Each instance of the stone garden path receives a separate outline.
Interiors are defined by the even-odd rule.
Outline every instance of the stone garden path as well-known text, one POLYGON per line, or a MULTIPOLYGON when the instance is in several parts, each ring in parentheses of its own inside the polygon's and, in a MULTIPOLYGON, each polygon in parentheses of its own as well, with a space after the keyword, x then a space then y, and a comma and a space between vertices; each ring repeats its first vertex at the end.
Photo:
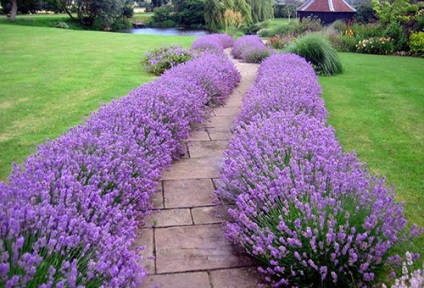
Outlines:
POLYGON ((243 63, 233 60, 242 77, 241 83, 227 100, 225 106, 215 108, 211 113, 210 117, 203 122, 199 131, 194 132, 188 142, 187 149, 187 155, 182 159, 172 164, 171 168, 164 172, 160 187, 160 191, 155 195, 154 206, 155 211, 147 221, 146 225, 151 226, 142 228, 140 236, 136 244, 148 246, 142 252, 144 257, 143 264, 149 275, 143 282, 142 288, 146 287, 199 288, 229 288, 234 287, 241 288, 256 287, 261 278, 257 273, 253 263, 242 251, 237 251, 224 235, 225 208, 213 204, 214 190, 220 185, 219 178, 223 160, 223 152, 227 147, 234 118, 239 112, 243 96, 249 89, 255 78, 259 65, 243 63))

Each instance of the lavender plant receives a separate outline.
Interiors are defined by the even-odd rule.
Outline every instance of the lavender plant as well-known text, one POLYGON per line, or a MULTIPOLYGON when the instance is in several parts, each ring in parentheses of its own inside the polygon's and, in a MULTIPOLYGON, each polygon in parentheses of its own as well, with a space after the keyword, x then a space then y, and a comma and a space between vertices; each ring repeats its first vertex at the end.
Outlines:
POLYGON ((224 49, 232 47, 234 44, 234 40, 231 35, 223 34, 209 34, 211 35, 206 35, 199 38, 194 41, 192 45, 192 49, 195 50, 206 51, 210 53, 215 53, 219 54, 223 53, 224 49))
POLYGON ((274 50, 269 48, 265 45, 262 43, 259 44, 255 43, 245 49, 241 55, 241 59, 248 63, 261 63, 263 60, 272 55, 276 53, 275 52, 274 50))
MULTIPOLYGON (((289 81, 297 82, 302 78, 309 78, 303 83, 316 83, 316 78, 311 67, 297 56, 284 54, 269 57, 261 66, 258 78, 253 86, 287 80, 286 84, 266 91, 267 95, 248 98, 242 104, 253 108, 247 110, 243 107, 234 136, 225 155, 225 160, 221 178, 225 185, 217 193, 220 198, 235 204, 235 208, 228 210, 234 221, 227 224, 227 237, 244 248, 262 264, 261 271, 274 286, 323 287, 370 287, 375 279, 375 273, 385 264, 390 248, 404 240, 420 233, 419 229, 412 229, 411 235, 407 235, 405 229, 406 221, 403 214, 402 205, 394 202, 394 192, 386 187, 384 178, 372 177, 354 154, 343 153, 332 128, 326 126, 324 103, 319 99, 319 89, 301 91, 297 85, 288 85, 289 81), (266 102, 267 98, 280 99, 284 103, 272 102, 280 106, 276 110, 272 104, 250 101, 260 99, 266 102), (299 95, 286 104, 284 97, 292 94, 299 95), (280 98, 272 93, 281 94, 280 98), (296 73, 290 71, 298 69, 296 73)), ((256 90, 255 95, 259 95, 260 90, 256 90)))
POLYGON ((169 71, 163 75, 164 79, 169 78, 174 79, 179 78, 190 79, 191 83, 196 83, 205 89, 207 93, 206 105, 213 106, 222 104, 224 99, 228 97, 241 78, 240 74, 225 54, 217 54, 206 52, 200 55, 202 56, 196 61, 191 61, 178 67, 178 69, 169 71))
POLYGON ((210 37, 212 37, 216 39, 220 42, 224 49, 233 47, 234 43, 234 39, 231 35, 225 34, 211 34, 207 36, 210 37))
POLYGON ((151 210, 150 196, 154 194, 163 169, 180 156, 180 142, 188 137, 191 126, 201 121, 205 110, 205 104, 212 95, 208 94, 210 86, 223 87, 215 97, 225 97, 231 87, 235 87, 240 76, 234 67, 228 67, 230 60, 205 54, 183 66, 172 68, 173 72, 130 92, 128 96, 114 101, 102 107, 81 125, 73 128, 67 133, 55 140, 47 140, 46 144, 39 146, 37 153, 29 157, 21 167, 16 164, 7 184, 0 181, 0 287, 78 287, 82 286, 97 287, 138 287, 145 274, 138 252, 131 249, 139 223, 151 210), (201 76, 192 77, 187 67, 208 67, 195 70, 201 76), (222 63, 225 68, 213 70, 209 67, 217 67, 222 63))
POLYGON ((263 43, 259 36, 255 35, 247 35, 239 38, 235 41, 231 54, 235 59, 243 59, 242 56, 243 52, 247 49, 253 45, 258 46, 262 46, 262 45, 266 47, 263 43))
POLYGON ((303 112, 315 117, 321 121, 325 121, 326 117, 326 112, 322 98, 320 97, 321 89, 314 71, 312 67, 302 58, 293 54, 277 54, 268 58, 262 63, 253 87, 249 90, 244 99, 241 111, 236 120, 239 125, 248 124, 255 114, 268 114, 275 111, 287 111, 296 113, 303 112))
POLYGON ((189 49, 184 49, 177 45, 173 45, 169 47, 163 47, 146 52, 141 62, 147 72, 157 75, 160 75, 167 70, 171 68, 176 66, 181 63, 184 63, 193 58, 193 52, 189 49))

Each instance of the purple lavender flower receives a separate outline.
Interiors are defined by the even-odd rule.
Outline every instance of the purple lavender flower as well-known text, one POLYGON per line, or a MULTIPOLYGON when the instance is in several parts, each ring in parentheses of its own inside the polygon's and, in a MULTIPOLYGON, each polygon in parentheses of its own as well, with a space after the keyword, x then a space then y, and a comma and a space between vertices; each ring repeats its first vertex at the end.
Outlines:
POLYGON ((200 122, 206 110, 205 104, 225 98, 238 83, 241 77, 228 58, 214 55, 204 54, 184 65, 172 68, 170 73, 130 92, 127 96, 103 106, 81 125, 73 128, 55 140, 48 140, 20 166, 15 165, 8 184, 0 182, 0 286, 13 287, 75 287, 79 286, 128 287, 138 287, 146 275, 139 254, 131 248, 139 223, 151 211, 150 197, 154 194, 162 172, 171 162, 181 156, 181 141, 187 138, 193 125, 200 122))
POLYGON ((376 268, 385 264, 389 248, 405 239, 404 228, 406 223, 401 204, 394 202, 394 192, 386 187, 384 179, 371 176, 354 154, 344 153, 335 136, 334 130, 326 125, 326 113, 315 74, 310 66, 298 56, 283 54, 270 57, 262 63, 254 86, 245 97, 233 138, 225 155, 224 165, 221 177, 225 185, 217 193, 220 198, 236 205, 228 211, 234 220, 227 224, 227 237, 244 248, 264 265, 261 270, 276 285, 319 285, 327 287, 369 286, 374 281, 376 268))

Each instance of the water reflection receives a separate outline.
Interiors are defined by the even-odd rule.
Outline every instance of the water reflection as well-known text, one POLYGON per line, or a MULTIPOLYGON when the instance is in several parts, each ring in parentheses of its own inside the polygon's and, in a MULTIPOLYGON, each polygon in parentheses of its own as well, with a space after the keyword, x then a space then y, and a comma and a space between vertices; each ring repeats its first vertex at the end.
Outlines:
POLYGON ((200 29, 193 29, 173 28, 136 28, 132 29, 129 29, 121 31, 124 33, 136 34, 153 35, 163 35, 184 36, 203 36, 209 34, 210 32, 206 30, 200 29))

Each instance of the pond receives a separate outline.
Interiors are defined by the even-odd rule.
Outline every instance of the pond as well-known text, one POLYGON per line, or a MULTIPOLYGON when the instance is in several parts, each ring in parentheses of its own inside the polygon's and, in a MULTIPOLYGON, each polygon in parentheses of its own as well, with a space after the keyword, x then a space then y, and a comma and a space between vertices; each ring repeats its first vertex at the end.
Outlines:
POLYGON ((153 35, 161 35, 168 36, 166 35, 179 36, 202 36, 212 33, 208 31, 203 29, 196 29, 176 28, 132 28, 134 29, 129 29, 121 31, 124 33, 136 34, 153 35))

